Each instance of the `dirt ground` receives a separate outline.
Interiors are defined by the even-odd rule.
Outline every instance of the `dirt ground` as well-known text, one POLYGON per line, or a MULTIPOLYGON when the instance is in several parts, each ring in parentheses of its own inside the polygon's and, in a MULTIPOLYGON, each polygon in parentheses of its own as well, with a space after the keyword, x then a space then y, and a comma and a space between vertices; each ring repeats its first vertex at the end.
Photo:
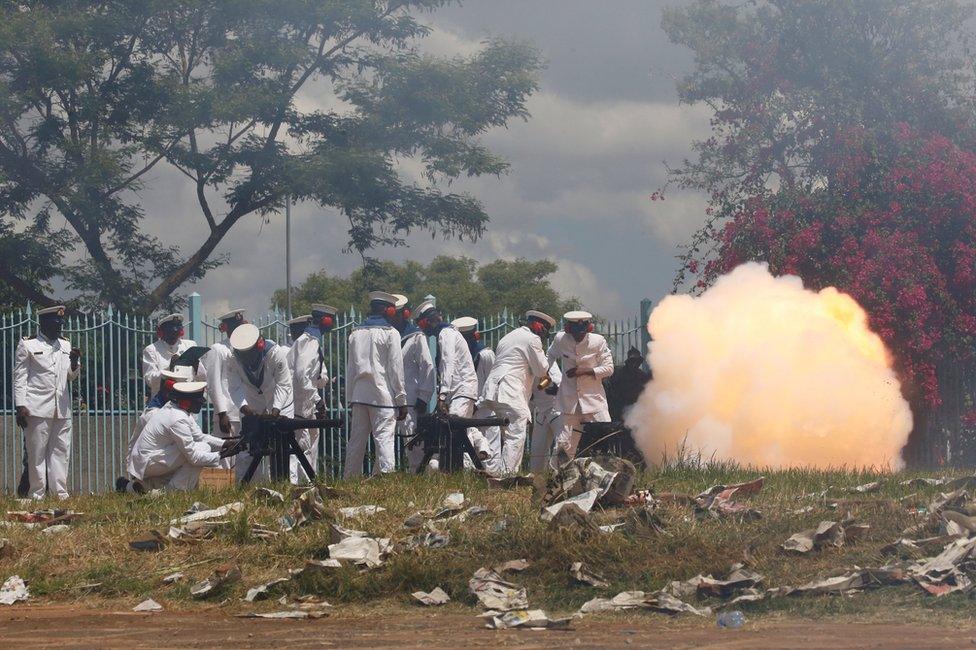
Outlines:
POLYGON ((564 647, 777 648, 956 648, 976 646, 976 628, 925 626, 901 623, 856 623, 822 620, 749 622, 740 630, 717 629, 712 621, 670 621, 656 617, 590 617, 574 622, 571 631, 486 630, 474 615, 410 610, 382 620, 371 617, 334 615, 315 620, 283 621, 235 618, 218 611, 140 613, 86 609, 76 606, 8 606, 0 612, 0 647, 15 648, 51 647, 68 648, 207 648, 219 647, 266 648, 340 647, 344 648, 399 647, 443 648, 501 646, 528 648, 564 647))

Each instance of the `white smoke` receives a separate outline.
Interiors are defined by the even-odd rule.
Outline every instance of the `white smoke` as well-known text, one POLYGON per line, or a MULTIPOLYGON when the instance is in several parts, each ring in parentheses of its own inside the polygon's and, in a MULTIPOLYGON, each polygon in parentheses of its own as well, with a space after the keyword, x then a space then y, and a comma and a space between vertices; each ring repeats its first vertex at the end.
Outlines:
POLYGON ((647 462, 659 464, 683 452, 700 453, 704 457, 766 467, 872 467, 898 469, 904 466, 900 453, 912 428, 912 413, 903 397, 882 340, 868 328, 867 315, 853 298, 830 287, 818 292, 806 290, 798 276, 772 277, 766 265, 747 263, 721 278, 700 296, 667 296, 652 312, 647 326, 652 337, 649 358, 654 377, 626 419, 647 462))

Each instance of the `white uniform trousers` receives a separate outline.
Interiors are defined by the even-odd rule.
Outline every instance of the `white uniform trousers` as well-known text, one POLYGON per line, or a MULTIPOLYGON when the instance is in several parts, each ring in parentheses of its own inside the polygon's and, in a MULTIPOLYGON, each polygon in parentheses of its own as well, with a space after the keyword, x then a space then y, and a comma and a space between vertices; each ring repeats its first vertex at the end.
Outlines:
POLYGON ((145 476, 142 483, 147 490, 160 489, 168 491, 186 491, 195 489, 198 485, 202 467, 192 465, 185 463, 174 469, 164 465, 155 463, 147 467, 145 476))
POLYGON ((562 414, 558 425, 559 431, 556 447, 563 449, 570 459, 574 459, 581 436, 580 425, 585 422, 611 422, 609 412, 605 410, 592 413, 584 413, 562 414))
MULTIPOLYGON (((225 434, 219 427, 219 419, 217 413, 214 413, 212 424, 212 434, 217 437, 234 437, 239 436, 241 428, 241 421, 230 420, 231 431, 225 434)), ((238 456, 231 456, 226 458, 222 458, 217 466, 221 469, 235 469, 238 456)))
POLYGON ((30 489, 30 497, 34 499, 43 499, 47 490, 62 500, 69 496, 67 485, 68 465, 71 445, 72 423, 71 418, 44 418, 28 416, 25 433, 30 489))
POLYGON ((552 452, 553 443, 560 423, 558 414, 551 408, 539 409, 534 411, 529 465, 532 472, 539 472, 545 469, 549 463, 552 452))
MULTIPOLYGON (((484 441, 488 457, 484 462, 485 468, 489 473, 496 474, 502 472, 502 462, 501 458, 502 446, 501 427, 486 427, 473 430, 480 433, 484 441)), ((481 406, 474 411, 473 418, 483 418, 494 417, 493 411, 481 406)))
POLYGON ((378 407, 361 404, 351 404, 351 420, 343 475, 346 479, 362 475, 362 468, 369 436, 373 436, 376 455, 373 473, 389 473, 395 471, 395 456, 396 408, 378 407))
MULTIPOLYGON (((303 429, 295 432, 295 438, 312 468, 317 474, 319 470, 317 466, 318 452, 319 429, 303 429)), ((297 457, 293 455, 290 458, 290 483, 295 484, 311 480, 307 476, 297 457)))
POLYGON ((501 430, 501 460, 498 472, 504 475, 512 475, 518 473, 521 467, 530 414, 527 410, 515 409, 505 404, 489 400, 484 400, 481 405, 482 409, 494 413, 496 417, 509 419, 509 424, 501 430))

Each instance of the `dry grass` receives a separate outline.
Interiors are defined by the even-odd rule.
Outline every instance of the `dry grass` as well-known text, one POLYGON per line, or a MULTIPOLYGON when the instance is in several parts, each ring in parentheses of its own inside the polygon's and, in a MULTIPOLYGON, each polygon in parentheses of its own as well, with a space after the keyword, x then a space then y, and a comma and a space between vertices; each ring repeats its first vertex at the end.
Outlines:
MULTIPOLYGON (((766 576, 765 586, 794 585, 851 567, 885 564, 880 549, 920 518, 917 510, 938 493, 938 488, 910 489, 897 485, 910 475, 888 475, 859 471, 758 471, 726 466, 686 464, 640 475, 638 485, 660 492, 695 494, 713 484, 737 482, 765 474, 765 488, 748 502, 764 514, 759 521, 697 520, 688 506, 670 505, 659 510, 668 532, 655 535, 602 534, 584 539, 564 531, 551 532, 539 520, 531 489, 491 490, 482 479, 469 475, 418 477, 398 474, 361 482, 335 484, 343 496, 326 502, 327 509, 366 504, 382 505, 387 511, 360 521, 341 521, 344 525, 396 540, 408 535, 401 522, 419 509, 436 509, 447 492, 462 491, 470 504, 487 506, 490 515, 450 527, 451 541, 447 548, 396 552, 383 567, 365 572, 350 568, 287 583, 280 593, 321 595, 334 604, 348 603, 370 608, 378 602, 411 603, 410 592, 441 586, 461 607, 476 603, 467 591, 467 580, 477 568, 516 558, 530 559, 531 567, 513 579, 527 587, 531 605, 568 613, 592 597, 634 589, 650 591, 700 573, 723 573, 752 546, 753 568, 766 576), (870 532, 859 543, 799 557, 785 554, 777 547, 792 533, 815 526, 820 520, 842 518, 848 511, 860 523, 871 524, 870 532), (612 581, 606 590, 574 584, 567 571, 570 562, 582 560, 612 581), (847 488, 879 478, 886 480, 880 493, 848 495, 847 488), (803 496, 827 490, 830 497, 852 499, 845 509, 831 510, 821 498, 803 496), (796 516, 794 510, 812 504, 814 511, 796 516), (917 495, 903 502, 898 500, 914 491, 917 495)), ((258 503, 248 491, 235 489, 138 498, 122 495, 76 497, 65 505, 88 515, 59 536, 13 526, 1 532, 15 547, 15 556, 0 560, 0 578, 17 573, 27 580, 35 597, 51 601, 109 602, 154 597, 172 609, 206 606, 190 599, 189 584, 206 577, 217 563, 232 559, 240 564, 245 578, 207 602, 230 598, 232 609, 248 587, 281 575, 312 558, 327 558, 331 532, 325 523, 312 524, 269 540, 251 539, 248 522, 274 526, 286 508, 258 503), (153 529, 162 531, 195 500, 213 507, 236 500, 245 501, 246 509, 210 540, 188 545, 172 544, 157 554, 129 550, 128 541, 153 529), (182 568, 190 580, 171 586, 161 585, 161 577, 182 568)), ((747 607, 751 612, 810 616, 844 614, 867 617, 896 608, 899 617, 927 616, 932 606, 951 618, 968 618, 971 601, 963 594, 936 600, 907 584, 851 597, 784 598, 747 607)), ((23 509, 13 498, 0 503, 4 510, 23 509)))

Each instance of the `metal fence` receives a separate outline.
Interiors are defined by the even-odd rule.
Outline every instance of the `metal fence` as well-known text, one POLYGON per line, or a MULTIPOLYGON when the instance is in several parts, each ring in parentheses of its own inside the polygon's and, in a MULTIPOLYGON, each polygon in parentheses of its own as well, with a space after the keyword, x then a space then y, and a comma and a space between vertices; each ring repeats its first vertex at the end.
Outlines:
MULTIPOLYGON (((150 396, 148 387, 142 382, 141 351, 155 340, 155 319, 123 314, 109 308, 103 311, 66 317, 64 336, 83 351, 79 376, 72 384, 73 410, 73 435, 68 487, 74 494, 111 490, 115 478, 124 472, 128 436, 150 396)), ((22 471, 23 433, 16 425, 13 398, 12 375, 16 346, 22 337, 35 335, 37 326, 35 310, 29 305, 23 309, 0 315, 0 462, 0 491, 13 492, 22 471)), ((336 328, 323 338, 323 352, 332 383, 324 392, 330 417, 348 417, 348 411, 343 399, 345 384, 344 367, 348 334, 364 315, 352 310, 339 316, 336 328)), ((604 322, 598 330, 606 336, 617 363, 622 363, 630 347, 643 350, 647 340, 645 324, 650 305, 649 301, 642 301, 639 314, 630 319, 604 322)), ((185 335, 200 345, 210 346, 222 338, 215 316, 202 314, 200 294, 193 293, 190 298, 185 335)), ((318 469, 334 476, 340 473, 345 451, 345 431, 328 433, 320 438, 318 469)), ((518 315, 505 313, 481 318, 480 327, 486 345, 494 347, 498 340, 518 325, 518 315)), ((268 339, 286 343, 288 332, 286 316, 278 311, 250 319, 268 339)), ((200 420, 205 430, 212 428, 212 414, 205 411, 200 420)))

